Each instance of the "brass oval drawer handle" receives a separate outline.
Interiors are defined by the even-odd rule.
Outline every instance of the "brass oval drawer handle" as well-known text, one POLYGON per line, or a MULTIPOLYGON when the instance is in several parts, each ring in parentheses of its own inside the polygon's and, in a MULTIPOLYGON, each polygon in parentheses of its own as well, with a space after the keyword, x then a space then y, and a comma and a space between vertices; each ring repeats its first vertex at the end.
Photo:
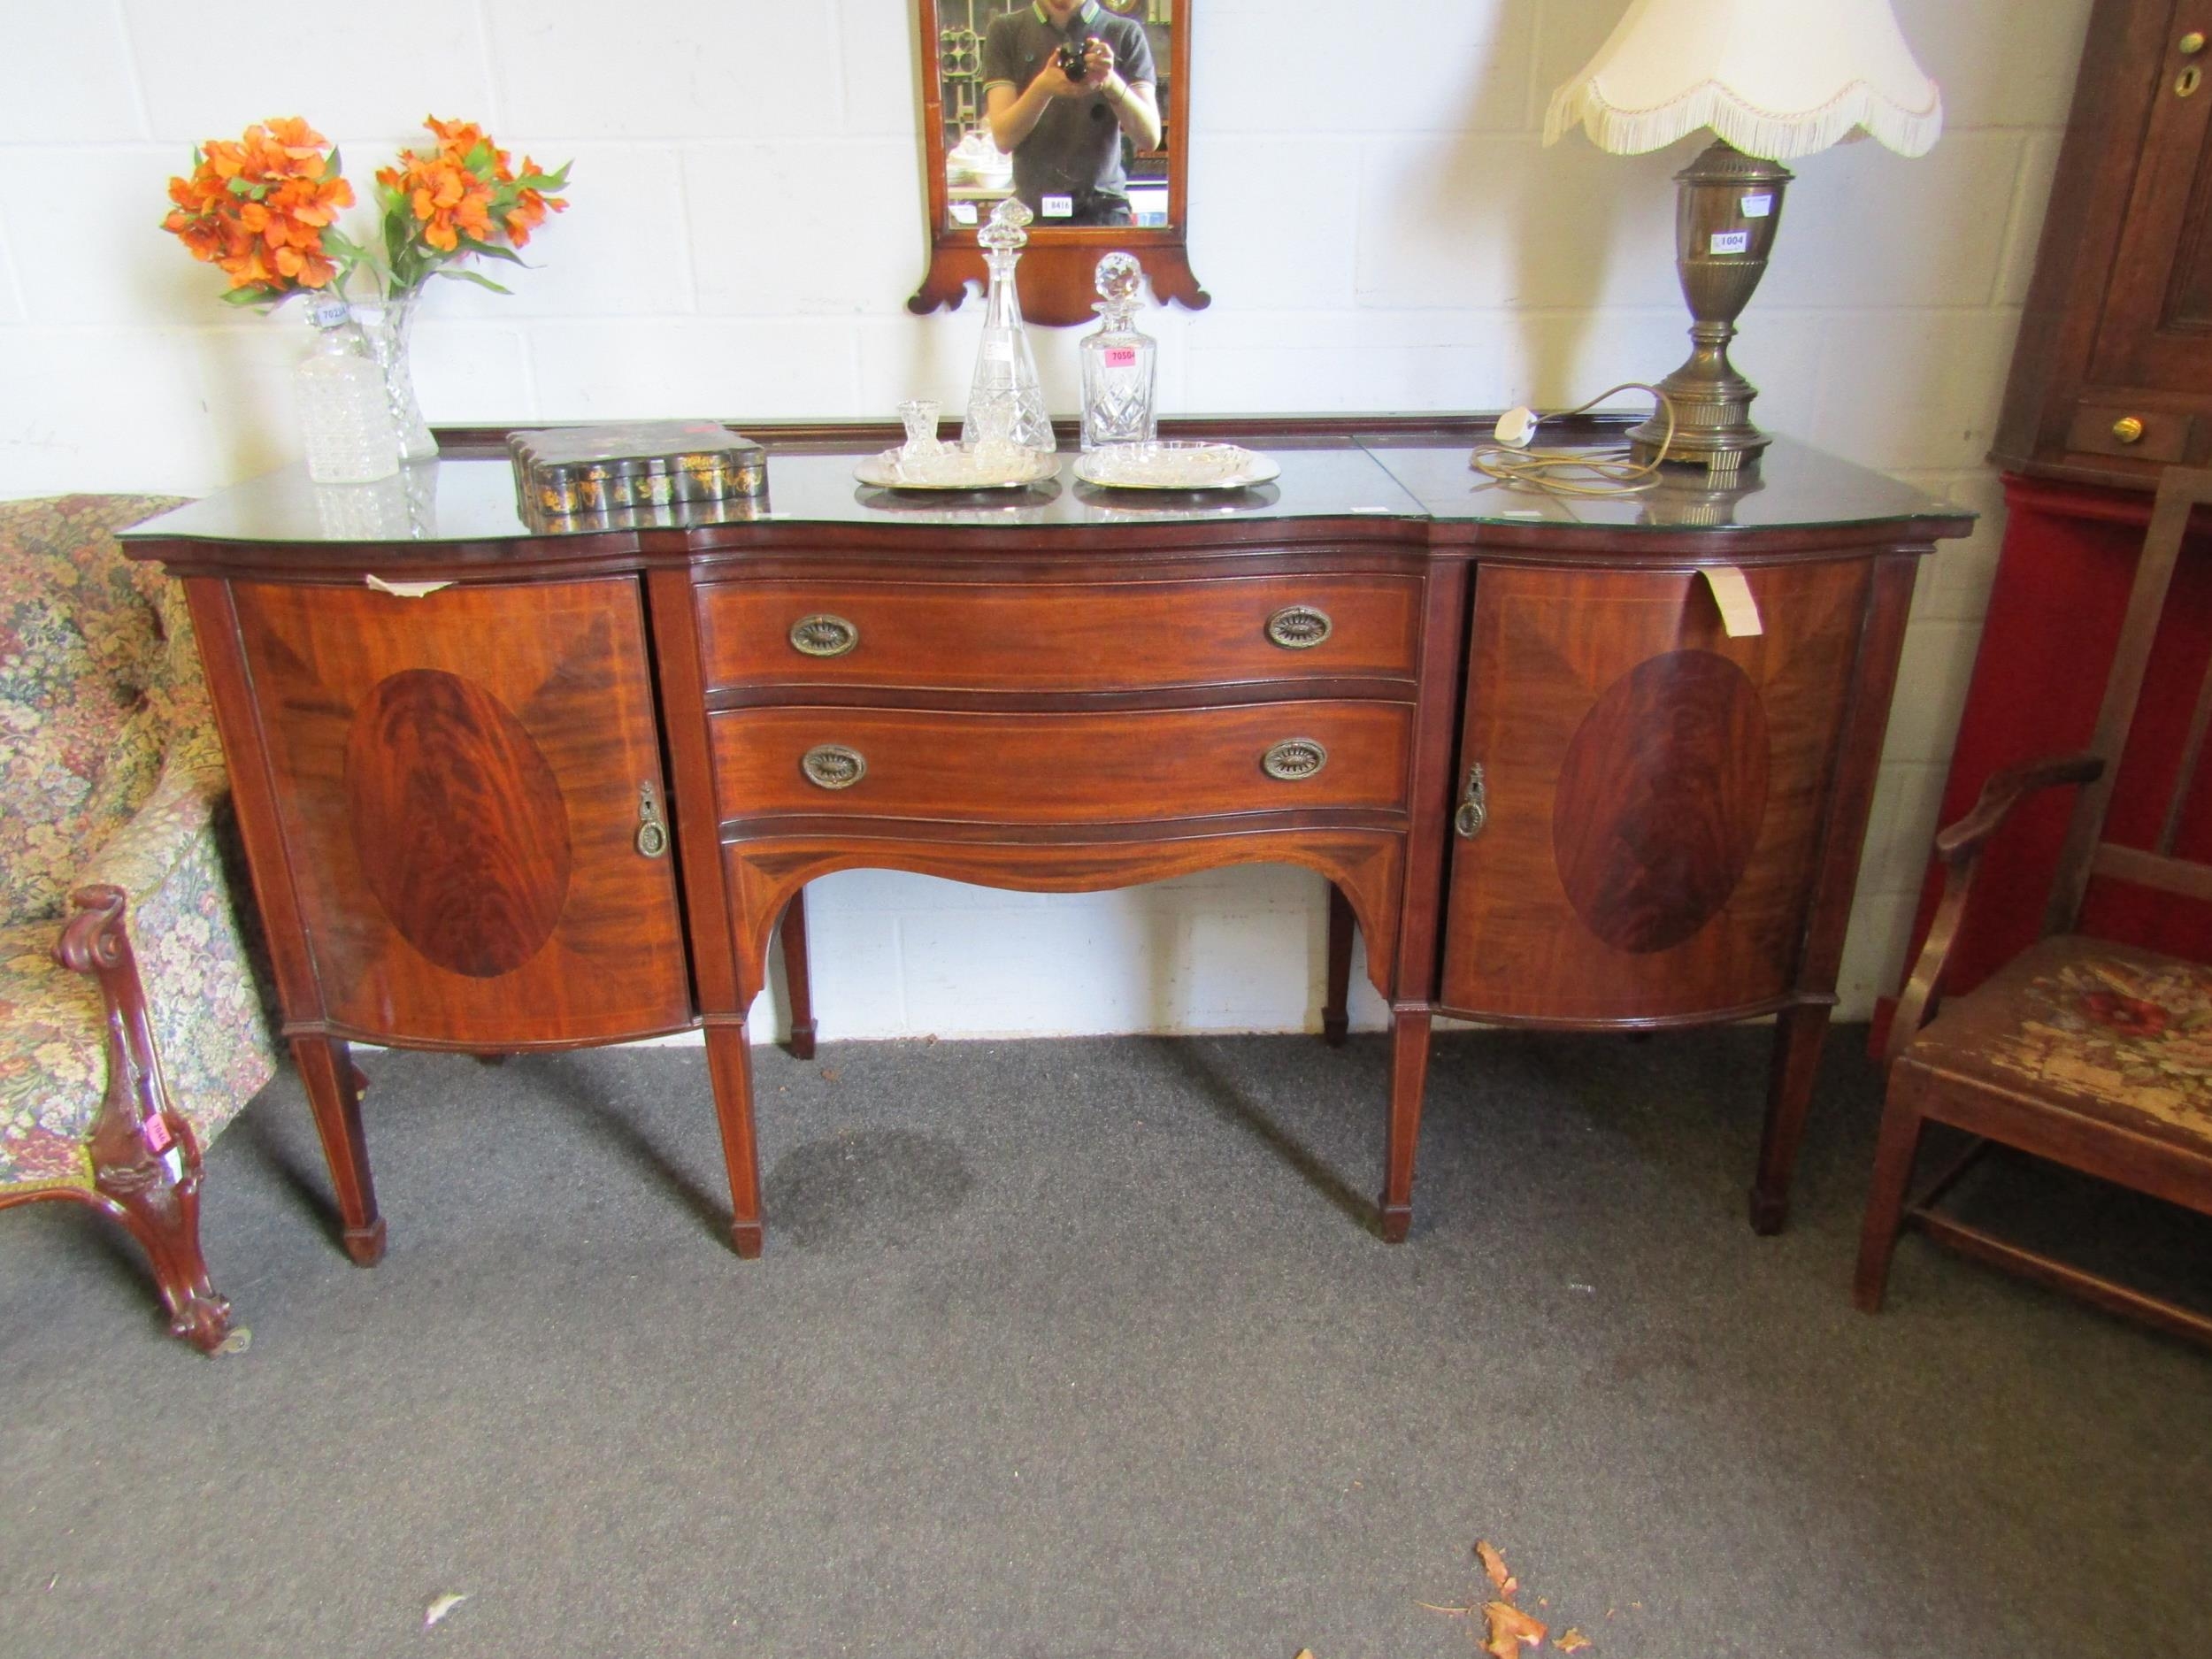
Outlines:
POLYGON ((2120 443, 2131 444, 2140 441, 2146 429, 2141 419, 2127 415, 2114 422, 2111 429, 2112 434, 2120 443))
POLYGON ((1265 628, 1266 635, 1274 645, 1288 649, 1306 649, 1318 646, 1330 637, 1333 625, 1328 615, 1316 607, 1303 604, 1294 604, 1279 610, 1268 618, 1265 628))
POLYGON ((841 790, 856 784, 865 774, 867 768, 864 757, 857 751, 841 745, 828 744, 818 746, 807 751, 801 760, 801 769, 810 782, 819 787, 829 790, 841 790))
POLYGON ((1294 738, 1282 741, 1271 747, 1262 757, 1262 768, 1270 777, 1285 781, 1297 781, 1311 778, 1320 772, 1327 763, 1327 753, 1322 743, 1308 738, 1294 738))
POLYGON ((849 652, 857 645, 859 632, 855 624, 833 614, 818 613, 801 618, 791 626, 787 635, 790 645, 802 654, 817 657, 834 657, 849 652))

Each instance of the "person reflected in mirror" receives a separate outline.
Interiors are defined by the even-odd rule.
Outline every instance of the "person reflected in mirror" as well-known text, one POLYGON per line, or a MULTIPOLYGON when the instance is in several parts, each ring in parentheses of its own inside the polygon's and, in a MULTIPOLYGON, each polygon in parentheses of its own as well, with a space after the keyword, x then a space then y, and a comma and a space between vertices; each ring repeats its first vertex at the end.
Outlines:
POLYGON ((1036 214, 1039 225, 1127 226, 1133 223, 1122 153, 1125 134, 1136 150, 1156 150, 1162 138, 1154 59, 1143 27, 1135 20, 1105 12, 1095 0, 1037 0, 990 21, 981 59, 987 119, 997 146, 1012 156, 1015 195, 1036 214))

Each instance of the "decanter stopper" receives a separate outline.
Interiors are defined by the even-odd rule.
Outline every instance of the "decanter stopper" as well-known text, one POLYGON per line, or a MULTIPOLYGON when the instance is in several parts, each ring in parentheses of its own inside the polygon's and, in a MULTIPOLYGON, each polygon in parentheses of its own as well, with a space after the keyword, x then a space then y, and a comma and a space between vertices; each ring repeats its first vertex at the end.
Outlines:
POLYGON ((1094 274, 1094 287, 1104 303, 1095 308, 1104 311, 1133 311, 1141 305, 1138 296, 1142 275, 1141 265, 1134 257, 1124 251, 1106 254, 1100 261, 1094 274))
POLYGON ((1138 260, 1125 252, 1114 252, 1100 259, 1094 283, 1101 297, 1094 308, 1102 315, 1098 331, 1083 338, 1079 345, 1082 392, 1082 448, 1087 451, 1109 444, 1153 442, 1156 436, 1156 342, 1135 328, 1132 319, 1141 303, 1138 296, 1142 273, 1138 260))
POLYGON ((979 242, 985 250, 995 251, 1017 251, 1025 246, 1028 238, 1026 227, 1035 216, 1018 198, 1009 197, 1001 201, 993 211, 989 220, 979 234, 979 242))

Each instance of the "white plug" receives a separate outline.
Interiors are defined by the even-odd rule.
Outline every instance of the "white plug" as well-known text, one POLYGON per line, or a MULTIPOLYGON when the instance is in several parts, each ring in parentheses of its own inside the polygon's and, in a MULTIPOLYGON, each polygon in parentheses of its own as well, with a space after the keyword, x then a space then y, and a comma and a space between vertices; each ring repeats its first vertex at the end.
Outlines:
POLYGON ((1525 406, 1517 406, 1503 412, 1498 419, 1494 428, 1494 439, 1502 446, 1515 449, 1525 449, 1534 435, 1540 419, 1533 411, 1525 406))

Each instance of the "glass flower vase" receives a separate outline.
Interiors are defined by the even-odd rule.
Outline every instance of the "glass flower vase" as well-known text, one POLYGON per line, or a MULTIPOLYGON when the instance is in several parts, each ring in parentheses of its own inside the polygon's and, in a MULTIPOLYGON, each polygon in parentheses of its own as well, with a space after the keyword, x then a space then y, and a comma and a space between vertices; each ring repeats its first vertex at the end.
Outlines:
POLYGON ((382 375, 393 423, 400 442, 401 460, 404 465, 435 457, 439 448, 422 415, 412 382, 409 350, 414 308, 420 297, 420 289, 409 289, 387 297, 349 303, 351 312, 382 375))

